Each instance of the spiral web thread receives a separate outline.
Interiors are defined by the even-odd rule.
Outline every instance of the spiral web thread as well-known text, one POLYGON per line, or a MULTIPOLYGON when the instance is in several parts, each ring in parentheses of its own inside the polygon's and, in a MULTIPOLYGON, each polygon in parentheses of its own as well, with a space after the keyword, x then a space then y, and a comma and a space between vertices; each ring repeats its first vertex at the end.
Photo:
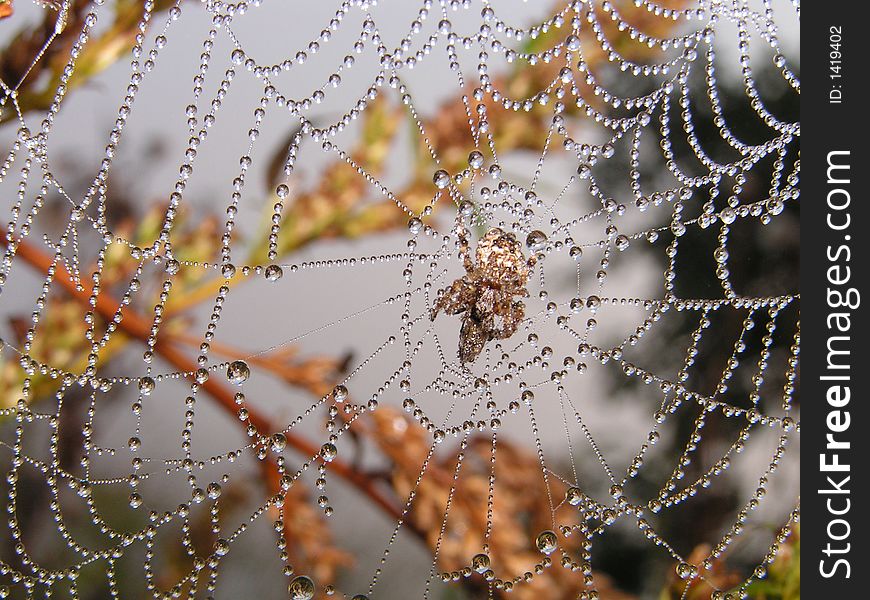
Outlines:
MULTIPOLYGON (((79 54, 109 5, 91 5, 50 109, 39 116, 20 113, 16 91, 21 82, 2 81, 4 111, 18 112, 19 132, 1 167, 5 194, 15 193, 2 264, 3 294, 27 293, 12 275, 27 241, 53 257, 22 345, 4 342, 3 355, 25 374, 18 405, 4 410, 3 464, 7 470, 8 528, 17 555, 2 561, 3 595, 61 588, 62 580, 74 598, 79 570, 97 563, 105 572, 112 597, 118 597, 115 563, 126 553, 145 547, 143 571, 150 594, 195 597, 219 592, 219 567, 253 522, 282 514, 283 493, 310 471, 325 481, 352 425, 391 402, 401 406, 427 431, 431 447, 368 589, 355 598, 378 597, 379 578, 390 565, 389 549, 408 522, 430 461, 454 439, 459 449, 429 577, 419 593, 429 598, 435 582, 479 577, 490 596, 525 585, 547 569, 573 570, 586 585, 579 598, 599 597, 589 566, 597 540, 621 522, 637 528, 672 564, 687 590, 707 578, 714 560, 727 555, 766 494, 768 483, 800 429, 793 412, 799 340, 795 295, 745 296, 729 274, 730 230, 748 220, 770 225, 798 198, 800 123, 784 122, 767 109, 750 65, 750 43, 760 45, 793 94, 800 89, 777 38, 779 10, 799 12, 799 1, 773 9, 773 2, 707 1, 672 9, 639 0, 633 6, 673 24, 674 37, 657 39, 637 30, 620 15, 625 3, 573 2, 531 28, 517 28, 495 2, 423 2, 401 48, 383 46, 374 5, 344 1, 314 43, 284 39, 287 59, 273 66, 260 64, 234 33, 234 25, 262 7, 257 0, 245 3, 202 2, 212 19, 192 92, 172 100, 167 110, 186 110, 191 138, 157 240, 142 248, 108 230, 112 207, 106 184, 139 88, 160 65, 161 51, 171 39, 185 3, 157 13, 153 2, 144 2, 126 96, 107 141, 106 156, 83 197, 70 197, 52 171, 46 148, 79 54), (312 148, 354 164, 341 145, 341 133, 380 96, 397 89, 438 165, 440 148, 431 145, 403 73, 446 58, 451 70, 467 112, 470 137, 468 168, 456 173, 433 168, 431 203, 415 211, 387 186, 353 164, 372 189, 407 214, 408 232, 394 253, 287 264, 277 254, 284 204, 292 202, 292 169, 312 148), (405 287, 386 294, 379 303, 329 318, 278 345, 222 363, 213 359, 204 343, 198 364, 188 371, 161 371, 153 360, 163 312, 176 278, 193 269, 208 269, 224 277, 266 278, 273 293, 289 293, 282 285, 302 271, 323 271, 339 283, 345 271, 371 269, 375 264, 402 275, 405 287), (194 403, 207 394, 208 380, 226 379, 243 393, 255 357, 397 305, 403 313, 381 340, 354 340, 362 354, 343 382, 277 431, 260 431, 249 421, 249 444, 210 457, 196 456, 188 442, 179 455, 143 456, 147 435, 138 416, 143 407, 187 401, 187 414, 182 441, 190 441, 195 421, 194 403), (527 257, 538 256, 529 278, 524 320, 509 339, 490 341, 476 361, 463 364, 456 357, 457 316, 430 316, 438 293, 463 273, 459 244, 468 235, 472 256, 477 238, 494 227, 516 234, 527 257), (185 182, 201 167, 195 162, 230 85, 262 88, 262 98, 250 109, 255 123, 230 192, 219 260, 210 264, 182 260, 170 242, 176 213, 184 203, 185 182), (509 573, 488 554, 498 505, 498 430, 510 420, 522 423, 532 432, 553 525, 531 541, 541 553, 525 572, 509 573), (66 373, 30 354, 42 313, 63 269, 98 304, 103 261, 109 248, 121 245, 139 265, 124 291, 113 324, 100 334, 92 311, 83 314, 94 349, 83 372, 66 373), (657 531, 656 519, 718 484, 755 430, 774 430, 778 441, 735 519, 703 560, 691 563, 657 531), (268 265, 235 265, 233 228, 248 170, 257 159, 256 133, 268 112, 300 126, 283 168, 287 179, 277 186, 268 265), (599 436, 584 421, 583 378, 597 368, 643 384, 637 402, 647 402, 652 426, 627 468, 610 463, 599 436), (368 90, 331 124, 309 121, 312 107, 341 88, 341 75, 355 66, 351 58, 317 84, 308 98, 289 98, 282 94, 282 79, 356 17, 363 26, 348 56, 378 55, 368 90), (491 438, 491 471, 482 547, 456 570, 440 571, 439 554, 451 530, 451 507, 469 443, 476 435, 491 438), (119 377, 100 372, 99 356, 140 294, 150 265, 159 265, 163 292, 146 327, 146 353, 137 373, 119 377), (154 578, 155 537, 163 527, 189 528, 191 509, 207 505, 217 542, 171 590, 161 590, 154 578), (70 561, 65 568, 45 567, 28 551, 28 534, 17 525, 19 470, 39 472, 50 490, 52 515, 70 561), (520 178, 501 164, 484 99, 517 113, 550 110, 550 128, 530 172, 520 178), (231 464, 252 456, 261 461, 276 455, 282 485, 249 517, 232 524, 221 519, 231 464), (724 60, 738 60, 745 94, 766 137, 760 144, 743 142, 724 118, 716 67, 724 60), (631 487, 673 414, 695 413, 682 454, 649 460, 672 461, 659 489, 641 498, 631 487), (678 262, 697 232, 716 237, 712 263, 719 289, 705 299, 679 297, 678 262), (692 325, 678 370, 647 367, 631 350, 655 334, 675 312, 692 325), (608 275, 641 246, 661 256, 666 269, 652 297, 613 292, 608 275), (61 469, 58 453, 63 398, 77 388, 88 394, 81 472, 61 469), (129 387, 137 420, 126 448, 102 447, 95 428, 103 396, 129 387), (530 69, 547 62, 564 65, 547 88, 528 98, 512 98, 487 71, 496 57, 530 69), (705 332, 736 314, 740 327, 728 345, 730 356, 710 391, 693 386, 692 374, 704 357, 705 332), (94 497, 100 488, 129 489, 129 511, 153 511, 138 531, 117 530, 105 519, 94 497), (63 194, 69 204, 68 221, 59 239, 34 239, 47 192, 63 194), (138 488, 145 480, 180 478, 189 482, 189 499, 166 512, 138 488), (696 106, 704 102, 733 159, 724 162, 705 151, 695 134, 696 106), (636 64, 621 55, 603 32, 613 26, 661 53, 661 63, 636 64), (82 543, 67 525, 63 511, 69 489, 77 493, 102 541, 82 543), (629 184, 625 196, 612 200, 598 182, 599 169, 623 157, 629 184), (296 467, 283 458, 288 432, 325 436, 296 467), (704 426, 718 418, 736 424, 730 445, 706 449, 704 426), (41 373, 59 381, 53 402, 31 406, 30 378, 41 373), (568 470, 551 464, 544 439, 559 433, 572 453, 568 470), (631 324, 615 344, 598 341, 596 333, 610 314, 631 324), (553 156, 573 162, 553 194, 543 185, 553 156), (742 189, 748 175, 768 161, 770 188, 762 194, 742 189), (550 31, 559 32, 557 45, 530 53, 514 49, 550 31), (735 402, 727 393, 730 379, 748 373, 750 397, 735 402), (96 462, 123 457, 129 473, 101 478, 96 462), (544 423, 536 414, 543 401, 561 405, 562 423, 544 423), (567 106, 584 115, 585 130, 595 142, 576 141, 567 106), (81 256, 78 238, 95 231, 101 241, 94 256, 81 256), (639 97, 621 96, 615 81, 641 81, 647 91, 639 97), (602 53, 612 71, 600 78, 585 62, 592 53, 602 53), (667 167, 656 177, 640 176, 647 155, 667 167), (553 280, 576 269, 576 281, 567 295, 553 280), (578 453, 594 457, 599 472, 588 472, 573 460, 578 453), (380 382, 375 393, 354 389, 364 374, 380 382), (477 30, 450 23, 457 13, 477 18, 477 30), (216 39, 230 39, 232 55, 211 53, 216 39), (207 96, 204 81, 215 72, 220 79, 214 99, 207 96), (188 398, 164 391, 172 381, 185 383, 188 398), (754 328, 765 330, 756 353, 747 342, 754 328), (562 547, 570 533, 585 540, 577 551, 562 547), (317 423, 325 408, 330 416, 327 435, 317 423), (719 57, 713 42, 737 50, 719 57), (776 348, 787 348, 782 365, 773 360, 776 348), (686 470, 697 461, 703 466, 687 481, 686 470), (94 259, 99 268, 92 274, 79 269, 94 259), (674 155, 677 142, 694 163, 674 155), (605 495, 586 482, 604 482, 605 495), (207 466, 229 471, 214 477, 207 466)), ((765 569, 799 517, 795 506, 749 579, 731 590, 713 590, 713 598, 740 598, 765 569)), ((287 565, 284 570, 293 599, 340 593, 287 565)), ((219 290, 202 342, 213 340, 230 287, 219 290)), ((44 7, 57 13, 57 34, 66 28, 70 1, 44 7)), ((319 492, 321 509, 332 512, 328 497, 319 492)), ((243 421, 247 399, 235 396, 243 421)))

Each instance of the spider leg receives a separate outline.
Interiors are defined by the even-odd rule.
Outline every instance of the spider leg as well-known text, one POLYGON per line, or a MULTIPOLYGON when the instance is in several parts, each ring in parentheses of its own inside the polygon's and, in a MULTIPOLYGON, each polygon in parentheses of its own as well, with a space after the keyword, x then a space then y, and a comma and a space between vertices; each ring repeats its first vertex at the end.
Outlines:
POLYGON ((438 313, 442 310, 447 314, 458 314, 463 312, 467 309, 469 305, 473 305, 475 294, 475 287, 470 281, 463 277, 454 281, 452 285, 440 291, 432 309, 430 316, 431 321, 435 319, 438 313))
POLYGON ((456 230, 459 243, 459 254, 462 259, 464 269, 470 275, 474 273, 475 267, 470 255, 470 243, 468 239, 467 231, 462 223, 458 221, 456 230))
POLYGON ((525 310, 524 303, 518 300, 513 301, 509 297, 505 302, 496 304, 495 312, 501 319, 503 325, 499 328, 493 328, 492 333, 493 339, 506 339, 512 336, 516 331, 524 317, 525 310))

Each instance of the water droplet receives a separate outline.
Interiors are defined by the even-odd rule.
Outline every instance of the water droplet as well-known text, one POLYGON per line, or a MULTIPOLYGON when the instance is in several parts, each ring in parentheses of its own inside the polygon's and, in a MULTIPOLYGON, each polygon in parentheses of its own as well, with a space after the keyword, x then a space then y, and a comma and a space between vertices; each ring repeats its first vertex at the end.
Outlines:
POLYGON ((566 37, 565 44, 568 50, 573 51, 578 51, 581 47, 581 43, 579 37, 573 34, 566 37))
POLYGON ((204 384, 209 378, 209 371, 204 368, 200 368, 195 371, 194 376, 195 381, 200 384, 204 384))
POLYGON ((535 544, 538 550, 544 554, 548 555, 554 552, 558 546, 558 541, 555 531, 547 530, 542 532, 537 536, 535 544))
POLYGON ((284 434, 279 432, 274 434, 271 438, 271 446, 273 451, 277 453, 281 452, 285 449, 287 444, 286 437, 284 434))
POLYGON ((415 235, 419 234, 423 228, 423 224, 422 220, 416 217, 412 217, 408 222, 408 228, 411 233, 415 235))
POLYGON ((450 184, 451 180, 450 175, 444 169, 440 169, 435 172, 433 178, 433 182, 438 189, 443 189, 447 188, 450 184))
POLYGON ((325 443, 321 448, 320 455, 322 459, 326 462, 330 462, 336 458, 337 454, 337 449, 335 445, 331 443, 325 443))
POLYGON ((333 391, 333 398, 336 403, 340 403, 344 402, 347 398, 349 393, 347 388, 343 385, 337 385, 333 391))
POLYGON ((221 485, 215 482, 211 482, 207 487, 206 492, 209 498, 213 500, 219 498, 222 492, 221 485))
POLYGON ((468 159, 469 166, 474 169, 479 169, 483 166, 484 162, 484 156, 480 151, 474 150, 469 154, 468 159))
POLYGON ((240 385, 248 379, 250 375, 250 369, 246 362, 239 360, 230 363, 227 370, 227 378, 229 382, 235 385, 240 385))
POLYGON ((180 263, 174 259, 166 260, 165 267, 166 272, 170 275, 174 275, 178 273, 180 269, 180 263))
POLYGON ((534 230, 529 233, 526 240, 526 244, 529 249, 536 252, 543 249, 547 241, 547 237, 541 230, 534 230))
POLYGON ((150 395, 153 391, 155 387, 155 382, 153 378, 147 376, 140 378, 138 386, 139 390, 142 395, 150 395))
POLYGON ((485 554, 480 553, 475 555, 472 559, 471 563, 471 567, 475 572, 480 573, 484 573, 489 569, 490 565, 490 558, 485 554))
POLYGON ((614 244, 618 251, 622 251, 626 250, 629 246, 630 240, 627 235, 619 234, 615 239, 614 244))
POLYGON ((214 553, 219 556, 224 556, 230 551, 230 546, 229 541, 223 538, 219 538, 215 543, 214 548, 214 553))
POLYGON ((289 584, 288 589, 291 600, 310 600, 314 597, 315 591, 315 585, 312 579, 306 576, 297 576, 289 584))
POLYGON ((570 487, 566 492, 566 500, 570 505, 575 506, 579 505, 583 499, 583 493, 579 488, 575 487, 570 487))
POLYGON ((269 281, 276 281, 283 276, 283 269, 278 265, 272 264, 267 266, 264 272, 265 278, 269 281))
POLYGON ((682 562, 677 565, 676 570, 677 575, 682 579, 695 579, 698 575, 698 571, 697 566, 682 562))

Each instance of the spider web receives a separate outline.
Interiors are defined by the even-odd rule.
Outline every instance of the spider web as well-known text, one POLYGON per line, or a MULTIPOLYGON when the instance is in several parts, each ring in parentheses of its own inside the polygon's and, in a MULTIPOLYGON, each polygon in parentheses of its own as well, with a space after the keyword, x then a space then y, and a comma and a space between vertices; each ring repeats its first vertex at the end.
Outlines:
MULTIPOLYGON (((436 483, 442 491, 425 539, 435 557, 415 589, 425 599, 462 580, 490 598, 529 587, 559 569, 576 581, 577 598, 599 598, 595 551, 611 535, 640 535, 689 591, 706 584, 715 598, 742 598, 771 562, 799 518, 799 507, 783 512, 773 535, 754 522, 800 430, 795 401, 799 347, 798 298, 758 256, 776 255, 777 223, 793 214, 799 196, 799 124, 772 113, 750 56, 761 56, 792 95, 800 90, 779 40, 779 19, 799 17, 799 3, 717 1, 657 3, 635 2, 572 2, 526 28, 495 2, 422 2, 397 37, 391 3, 341 2, 323 30, 305 39, 245 29, 245 21, 276 2, 177 4, 159 13, 154 2, 144 2, 123 98, 101 159, 82 195, 68 192, 50 151, 79 57, 114 6, 106 2, 86 6, 51 107, 39 113, 22 112, 17 81, 2 81, 2 111, 19 122, 0 175, 10 206, 2 270, 3 294, 32 313, 21 339, 3 341, 4 366, 20 376, 15 402, 2 410, 2 448, 11 556, 1 557, 2 594, 77 593, 77 579, 88 568, 103 571, 111 598, 127 587, 117 566, 129 557, 140 562, 142 585, 153 598, 221 596, 227 564, 262 523, 277 524, 277 567, 293 599, 342 594, 315 571, 294 569, 283 530, 286 497, 304 487, 317 510, 340 519, 343 492, 330 490, 336 477, 357 483, 365 465, 334 468, 355 451, 357 426, 386 437, 385 428, 414 427, 422 451, 398 503, 390 505, 393 532, 367 541, 358 568, 370 568, 368 583, 347 598, 394 597, 382 581, 391 568, 401 568, 401 538, 420 528, 421 500, 436 483), (207 27, 191 88, 168 93, 164 110, 184 117, 190 134, 176 173, 161 182, 168 203, 146 244, 113 230, 111 180, 140 89, 171 63, 160 60, 174 41, 196 35, 207 27), (466 234, 471 248, 495 226, 514 235, 536 260, 522 297, 526 315, 512 337, 488 342, 474 362, 459 362, 460 316, 431 314, 439 291, 464 274, 460 246, 466 234), (301 255, 284 255, 280 241, 302 183, 295 169, 323 158, 352 166, 368 207, 385 207, 408 227, 382 236, 368 255, 355 245, 312 246, 301 255), (378 178, 348 150, 356 124, 386 99, 406 106, 409 132, 432 157, 422 202, 404 197, 401 176, 378 178), (352 353, 336 386, 300 411, 258 404, 282 387, 262 373, 263 360, 295 346, 352 353), (668 540, 674 524, 693 526, 681 514, 731 480, 737 464, 751 484, 702 557, 668 540), (162 316, 171 310, 174 288, 192 271, 225 281, 186 333, 197 341, 199 358, 171 362, 162 316), (87 300, 73 320, 85 323, 89 356, 75 370, 35 349, 52 300, 77 292, 87 300), (531 515, 525 565, 500 561, 499 532, 514 515, 499 495, 519 473, 546 498, 543 511, 531 515), (438 77, 462 115, 468 158, 445 157, 427 126, 432 101, 414 89, 421 77, 438 77), (181 210, 224 212, 215 262, 189 260, 177 224, 181 210), (269 160, 257 140, 270 129, 294 129, 273 192, 264 202, 245 192, 253 173, 269 160), (46 485, 55 537, 48 541, 20 522, 19 479, 26 474, 46 485), (502 155, 498 114, 546 123, 536 151, 502 155), (210 435, 201 415, 219 391, 247 430, 247 440, 210 435), (244 219, 266 211, 271 225, 263 263, 244 263, 244 219), (217 172, 207 161, 215 122, 232 126, 236 172, 217 172), (275 465, 277 481, 252 507, 227 493, 234 481, 248 482, 266 464, 275 465), (733 63, 752 123, 731 123, 719 70, 733 63), (746 553, 762 559, 744 581, 719 588, 714 563, 735 554, 746 553), (497 71, 548 69, 554 76, 528 96, 516 97, 497 71), (164 563, 157 540, 167 536, 190 560, 191 568, 170 581, 155 574, 164 563), (103 365, 101 358, 117 337, 138 334, 146 343, 144 355, 103 365), (341 63, 304 72, 311 91, 299 96, 286 91, 318 51, 337 45, 341 63), (116 289, 102 289, 106 261, 120 252, 134 266, 116 289), (186 187, 204 173, 219 191, 209 207, 192 205, 186 187), (81 435, 81 462, 72 469, 60 454, 59 440, 71 431, 81 435), (460 496, 468 472, 483 474, 480 500, 471 511, 460 496), (244 111, 226 116, 220 110, 232 87, 252 91, 244 111), (50 193, 65 198, 60 235, 43 234, 54 217, 44 201, 50 193), (532 470, 511 463, 510 439, 531 440, 532 470), (280 41, 281 60, 266 62, 253 49, 256 34, 280 41), (203 549, 190 540, 196 514, 206 514, 214 545, 203 549), (48 257, 37 286, 25 275, 39 249, 48 257), (72 420, 63 408, 75 396, 87 397, 85 413, 72 420), (39 377, 56 382, 49 399, 34 396, 39 377), (223 340, 250 349, 229 358, 217 350, 223 340), (335 117, 316 110, 327 99, 341 107, 335 117), (230 282, 258 281, 254 297, 230 282), (262 409, 275 414, 271 429, 255 416, 262 409), (133 410, 103 420, 120 403, 133 410), (626 14, 645 17, 643 30, 626 14), (433 475, 436 463, 449 478, 433 475)), ((43 7, 57 15, 56 36, 71 26, 72 1, 43 7)), ((392 448, 394 463, 418 455, 400 445, 392 448)), ((56 38, 52 34, 31 64, 37 65, 56 38)))

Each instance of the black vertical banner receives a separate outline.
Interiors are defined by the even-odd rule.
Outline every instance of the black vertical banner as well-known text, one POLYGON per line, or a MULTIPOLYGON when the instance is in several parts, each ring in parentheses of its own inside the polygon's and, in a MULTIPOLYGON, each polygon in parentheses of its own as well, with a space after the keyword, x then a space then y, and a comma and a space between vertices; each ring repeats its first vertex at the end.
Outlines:
POLYGON ((870 260, 870 220, 867 209, 868 148, 867 105, 864 96, 868 51, 864 2, 810 2, 803 3, 801 22, 801 128, 801 311, 802 315, 801 372, 801 512, 802 596, 809 600, 867 598, 864 554, 869 546, 867 508, 870 504, 870 471, 867 466, 870 453, 870 434, 864 382, 866 353, 860 348, 868 333, 865 303, 870 301, 867 283, 870 260))

